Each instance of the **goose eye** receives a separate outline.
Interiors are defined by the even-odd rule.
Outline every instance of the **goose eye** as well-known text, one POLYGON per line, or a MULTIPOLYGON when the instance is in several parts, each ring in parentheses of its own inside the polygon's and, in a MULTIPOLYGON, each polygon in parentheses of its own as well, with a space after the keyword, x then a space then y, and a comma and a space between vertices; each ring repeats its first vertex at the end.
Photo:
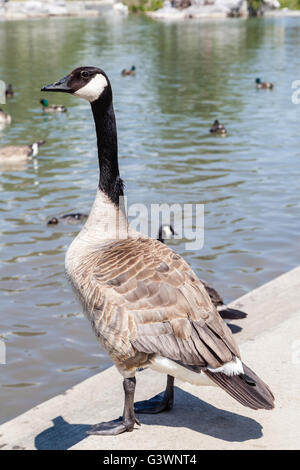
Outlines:
POLYGON ((82 70, 81 75, 83 78, 87 78, 89 75, 87 71, 83 71, 82 70))

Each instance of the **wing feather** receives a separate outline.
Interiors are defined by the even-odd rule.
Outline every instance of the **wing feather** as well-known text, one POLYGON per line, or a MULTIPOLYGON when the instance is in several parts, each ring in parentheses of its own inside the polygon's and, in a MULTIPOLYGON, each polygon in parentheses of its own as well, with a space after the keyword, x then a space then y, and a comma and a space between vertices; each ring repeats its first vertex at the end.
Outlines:
POLYGON ((91 253, 81 260, 73 280, 77 291, 81 291, 81 298, 97 336, 114 360, 119 363, 129 362, 134 364, 135 356, 139 361, 143 355, 157 354, 189 365, 219 367, 236 356, 240 357, 239 351, 231 332, 214 307, 204 286, 186 262, 169 248, 153 239, 143 237, 112 242, 100 250, 91 253))

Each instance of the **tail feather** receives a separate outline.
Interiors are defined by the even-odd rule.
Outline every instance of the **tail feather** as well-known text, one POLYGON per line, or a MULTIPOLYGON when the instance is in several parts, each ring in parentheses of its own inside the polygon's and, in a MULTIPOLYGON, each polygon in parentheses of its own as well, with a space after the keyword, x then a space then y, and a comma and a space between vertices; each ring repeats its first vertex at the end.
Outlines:
POLYGON ((218 312, 221 317, 225 320, 234 320, 243 319, 247 317, 247 313, 244 312, 240 310, 234 309, 228 307, 228 308, 219 309, 218 312))
POLYGON ((243 405, 255 410, 260 409, 274 409, 274 396, 269 388, 250 368, 243 364, 244 374, 232 376, 225 375, 224 373, 214 373, 208 370, 205 370, 205 374, 214 382, 235 399, 243 405))

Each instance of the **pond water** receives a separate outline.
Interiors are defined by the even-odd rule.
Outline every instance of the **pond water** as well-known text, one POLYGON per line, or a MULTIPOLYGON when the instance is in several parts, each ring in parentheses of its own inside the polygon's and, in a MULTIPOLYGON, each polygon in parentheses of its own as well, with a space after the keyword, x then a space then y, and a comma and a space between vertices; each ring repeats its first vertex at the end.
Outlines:
POLYGON ((46 222, 52 216, 73 212, 88 212, 93 200, 98 177, 94 128, 88 103, 66 95, 48 95, 49 102, 67 105, 68 113, 55 116, 43 115, 39 103, 41 86, 61 78, 78 65, 99 65, 106 71, 112 82, 119 137, 120 168, 130 202, 205 203, 205 241, 202 249, 186 251, 182 240, 171 241, 172 247, 186 258, 200 277, 212 283, 230 301, 299 264, 299 186, 300 166, 299 119, 300 107, 292 103, 292 81, 300 78, 300 26, 298 18, 275 18, 162 24, 141 16, 124 19, 48 19, 0 23, 0 79, 13 84, 16 94, 3 108, 12 115, 12 125, 0 131, 0 145, 31 143, 42 138, 46 140, 37 158, 22 167, 0 166, 1 251, 0 293, 1 297, 0 338, 6 343, 7 365, 0 365, 0 422, 5 421, 110 365, 110 360, 99 347, 64 277, 64 253, 80 227, 63 225, 47 226, 46 222), (208 132, 214 119, 219 119, 228 129, 227 138, 216 138, 208 132), (254 84, 255 77, 274 81, 274 91, 256 91, 254 84), (137 69, 136 77, 123 78, 119 71, 134 64, 137 69))

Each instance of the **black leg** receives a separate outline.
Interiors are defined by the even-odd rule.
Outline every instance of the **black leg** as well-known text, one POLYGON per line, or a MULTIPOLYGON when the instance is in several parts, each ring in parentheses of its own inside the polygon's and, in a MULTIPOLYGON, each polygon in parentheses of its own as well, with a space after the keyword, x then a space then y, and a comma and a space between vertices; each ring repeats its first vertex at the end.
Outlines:
POLYGON ((136 381, 135 377, 131 378, 124 378, 123 385, 125 394, 125 398, 123 416, 115 420, 107 422, 103 422, 95 425, 91 427, 87 434, 94 435, 117 435, 124 432, 128 431, 129 432, 133 431, 135 424, 140 424, 135 416, 134 409, 134 396, 136 381))
POLYGON ((142 401, 135 403, 134 408, 135 412, 139 413, 150 414, 154 414, 159 413, 163 411, 168 411, 172 409, 174 400, 174 377, 167 375, 167 383, 165 391, 163 396, 159 394, 148 400, 142 401))

